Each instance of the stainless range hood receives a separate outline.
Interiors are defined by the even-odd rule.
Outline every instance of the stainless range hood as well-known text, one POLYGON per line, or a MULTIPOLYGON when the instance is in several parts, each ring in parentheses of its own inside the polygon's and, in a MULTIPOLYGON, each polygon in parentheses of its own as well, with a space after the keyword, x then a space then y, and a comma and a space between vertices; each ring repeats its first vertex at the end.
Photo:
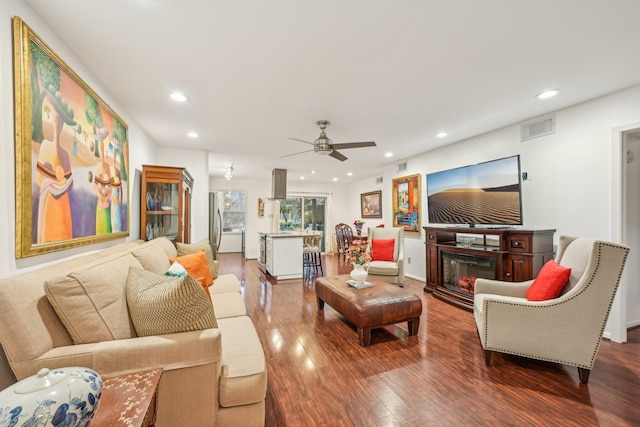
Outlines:
POLYGON ((278 200, 287 198, 287 192, 286 188, 287 180, 287 169, 273 169, 272 174, 272 189, 271 200, 278 200))

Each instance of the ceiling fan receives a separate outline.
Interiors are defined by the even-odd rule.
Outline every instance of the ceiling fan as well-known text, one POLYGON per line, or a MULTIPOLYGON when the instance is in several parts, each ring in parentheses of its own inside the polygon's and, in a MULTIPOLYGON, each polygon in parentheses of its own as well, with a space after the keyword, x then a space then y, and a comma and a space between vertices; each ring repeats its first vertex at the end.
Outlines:
POLYGON ((376 146, 376 143, 372 141, 364 142, 357 142, 333 144, 331 139, 327 137, 325 130, 330 124, 330 122, 326 120, 321 120, 316 123, 321 130, 321 134, 313 143, 295 138, 289 138, 289 139, 302 142, 313 146, 314 149, 282 156, 279 158, 287 157, 312 151, 322 155, 329 155, 334 158, 343 161, 347 160, 348 158, 336 150, 339 149, 344 149, 376 146))

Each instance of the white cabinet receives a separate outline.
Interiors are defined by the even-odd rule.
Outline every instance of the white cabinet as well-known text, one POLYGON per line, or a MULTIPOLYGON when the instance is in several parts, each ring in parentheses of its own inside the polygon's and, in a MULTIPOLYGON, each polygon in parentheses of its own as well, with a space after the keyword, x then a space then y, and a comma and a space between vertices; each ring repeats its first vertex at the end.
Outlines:
POLYGON ((268 273, 276 279, 291 279, 303 277, 303 239, 302 235, 286 234, 266 235, 266 269, 268 273))

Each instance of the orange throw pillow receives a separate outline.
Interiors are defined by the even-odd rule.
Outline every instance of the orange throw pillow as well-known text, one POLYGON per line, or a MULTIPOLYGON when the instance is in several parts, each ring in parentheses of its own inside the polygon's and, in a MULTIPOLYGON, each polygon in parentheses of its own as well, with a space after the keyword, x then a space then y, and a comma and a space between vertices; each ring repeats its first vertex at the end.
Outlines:
POLYGON ((571 273, 571 268, 566 268, 557 264, 554 260, 550 260, 542 267, 536 278, 526 293, 526 298, 530 301, 542 301, 557 298, 568 281, 571 273))
POLYGON ((189 254, 173 258, 170 258, 170 263, 179 262, 187 271, 190 275, 198 280, 202 285, 207 287, 213 284, 213 279, 211 270, 204 250, 202 249, 199 251, 189 254))
POLYGON ((372 248, 372 261, 394 261, 394 253, 395 239, 372 239, 371 250, 372 248))

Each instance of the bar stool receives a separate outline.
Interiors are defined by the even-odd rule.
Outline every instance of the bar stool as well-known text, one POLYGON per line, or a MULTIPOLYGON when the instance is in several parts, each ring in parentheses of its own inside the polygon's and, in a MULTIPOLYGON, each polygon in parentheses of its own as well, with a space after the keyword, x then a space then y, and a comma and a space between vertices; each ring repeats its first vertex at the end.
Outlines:
POLYGON ((304 242, 303 249, 303 267, 305 267, 305 274, 312 269, 317 273, 319 267, 321 273, 324 274, 322 264, 321 249, 322 231, 310 231, 308 235, 304 236, 303 241, 304 242))

